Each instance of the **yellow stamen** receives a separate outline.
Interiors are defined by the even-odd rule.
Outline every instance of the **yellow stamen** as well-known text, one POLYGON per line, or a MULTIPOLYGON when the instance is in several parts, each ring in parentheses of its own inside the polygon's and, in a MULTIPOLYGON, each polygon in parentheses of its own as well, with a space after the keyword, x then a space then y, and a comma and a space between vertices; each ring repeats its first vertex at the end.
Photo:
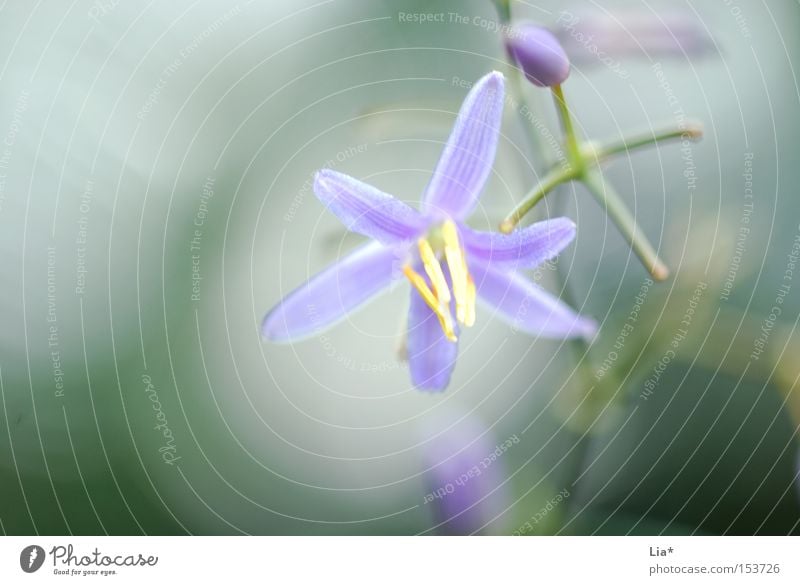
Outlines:
POLYGON ((465 317, 463 324, 467 327, 474 325, 475 319, 476 291, 476 287, 473 278, 469 272, 466 260, 466 254, 462 251, 463 267, 464 271, 467 276, 467 281, 465 317))
POLYGON ((452 319, 448 308, 442 305, 428 286, 423 277, 412 269, 410 265, 406 265, 402 268, 404 274, 426 303, 437 316, 441 326, 448 340, 453 342, 457 341, 453 326, 452 319))
POLYGON ((442 232, 445 254, 451 278, 453 293, 456 303, 456 315, 459 322, 466 324, 467 320, 467 304, 468 274, 464 254, 459 241, 457 230, 454 223, 448 220, 442 226, 442 232))
POLYGON ((471 327, 475 323, 476 292, 476 287, 473 279, 471 275, 468 275, 466 309, 466 318, 463 324, 467 327, 471 327))
POLYGON ((443 272, 440 263, 435 254, 429 242, 425 239, 420 239, 418 243, 420 255, 422 261, 426 272, 432 284, 436 297, 443 306, 448 307, 451 300, 450 292, 443 272))

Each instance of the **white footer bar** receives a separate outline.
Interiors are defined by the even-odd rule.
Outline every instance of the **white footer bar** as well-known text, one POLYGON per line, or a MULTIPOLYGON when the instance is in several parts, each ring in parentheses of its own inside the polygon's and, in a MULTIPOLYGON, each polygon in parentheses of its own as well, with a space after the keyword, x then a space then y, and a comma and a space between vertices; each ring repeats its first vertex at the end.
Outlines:
POLYGON ((95 583, 184 583, 188 580, 279 583, 396 583, 406 585, 434 583, 462 584, 475 583, 571 583, 581 579, 612 583, 800 583, 797 560, 800 542, 796 537, 256 537, 7 537, 0 539, 0 583, 50 582, 95 583))

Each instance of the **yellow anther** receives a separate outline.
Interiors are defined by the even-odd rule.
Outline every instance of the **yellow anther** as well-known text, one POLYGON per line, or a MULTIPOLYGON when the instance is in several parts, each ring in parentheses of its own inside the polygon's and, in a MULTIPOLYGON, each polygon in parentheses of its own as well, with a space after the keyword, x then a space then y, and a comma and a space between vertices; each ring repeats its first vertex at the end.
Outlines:
POLYGON ((459 322, 467 324, 468 310, 467 304, 468 296, 468 274, 465 257, 460 244, 456 227, 452 221, 446 221, 442 226, 442 235, 444 242, 445 255, 450 273, 453 293, 456 303, 456 317, 459 322))
POLYGON ((449 306, 443 306, 430 289, 422 276, 413 270, 410 265, 403 266, 403 272, 412 285, 419 293, 425 302, 437 316, 441 326, 448 340, 453 342, 457 341, 449 309, 449 306))
POLYGON ((418 245, 421 259, 426 272, 433 286, 434 293, 439 301, 444 307, 448 307, 451 300, 450 290, 449 289, 439 261, 434 252, 429 242, 425 239, 420 239, 418 245))

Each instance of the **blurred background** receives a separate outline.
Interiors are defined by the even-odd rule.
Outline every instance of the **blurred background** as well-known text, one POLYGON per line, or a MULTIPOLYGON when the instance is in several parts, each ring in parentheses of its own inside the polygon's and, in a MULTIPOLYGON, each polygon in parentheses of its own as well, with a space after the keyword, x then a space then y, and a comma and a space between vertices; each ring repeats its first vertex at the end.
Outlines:
MULTIPOLYGON (((409 290, 401 285, 331 330, 295 345, 271 345, 259 339, 259 321, 281 297, 359 243, 314 197, 309 180, 323 166, 353 175, 411 203, 417 203, 469 84, 493 69, 510 73, 492 1, 181 1, 165 3, 106 0, 47 3, 10 0, 0 5, 0 312, 0 526, 6 534, 800 534, 798 478, 800 253, 800 160, 797 74, 800 10, 796 2, 512 2, 512 18, 545 24, 560 36, 574 63, 564 90, 582 135, 593 140, 618 139, 628 132, 698 119, 706 129, 701 143, 671 143, 619 157, 603 168, 673 272, 666 282, 654 284, 601 209, 582 187, 566 184, 535 209, 537 218, 567 214, 578 223, 578 238, 557 261, 530 276, 599 322, 601 331, 588 350, 516 333, 485 309, 462 339, 452 385, 441 395, 416 391, 397 352, 409 290)), ((547 169, 527 144, 523 119, 507 106, 497 160, 473 225, 493 228, 547 169)), ((559 133, 549 92, 525 85, 535 131, 559 133)))

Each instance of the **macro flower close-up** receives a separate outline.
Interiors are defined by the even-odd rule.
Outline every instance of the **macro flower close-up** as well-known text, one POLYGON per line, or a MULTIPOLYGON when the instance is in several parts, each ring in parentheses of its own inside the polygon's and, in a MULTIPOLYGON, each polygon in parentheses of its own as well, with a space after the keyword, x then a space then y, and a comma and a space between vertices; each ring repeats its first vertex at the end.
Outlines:
POLYGON ((592 320, 582 317, 520 273, 524 269, 532 269, 553 258, 575 238, 575 223, 565 218, 542 221, 508 235, 471 230, 464 222, 474 209, 494 162, 501 123, 504 100, 504 78, 496 71, 479 80, 464 101, 451 134, 428 185, 419 211, 363 182, 332 170, 322 170, 315 176, 314 193, 344 224, 347 229, 373 239, 286 297, 263 321, 262 333, 269 341, 291 341, 322 331, 405 276, 412 288, 407 324, 406 350, 413 384, 422 390, 444 390, 456 362, 459 329, 474 325, 477 299, 482 300, 493 312, 527 334, 556 338, 591 337, 596 329, 592 320))
POLYGON ((800 535, 800 212, 799 1, 524 0, 176 0, 164 2, 2 0, 0 4, 0 417, 0 534, 0 582, 113 574, 119 583, 199 580, 360 583, 553 581, 680 582, 718 573, 727 581, 797 582, 792 538, 800 535))

